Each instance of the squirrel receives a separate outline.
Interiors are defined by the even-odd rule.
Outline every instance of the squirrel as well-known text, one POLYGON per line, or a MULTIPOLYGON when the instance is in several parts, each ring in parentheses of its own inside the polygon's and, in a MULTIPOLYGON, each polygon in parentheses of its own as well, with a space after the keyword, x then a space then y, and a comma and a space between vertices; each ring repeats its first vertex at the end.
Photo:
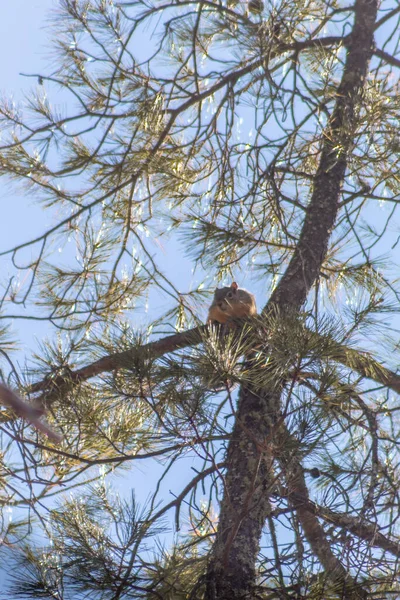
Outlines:
POLYGON ((212 323, 217 322, 223 324, 232 319, 253 316, 257 314, 255 296, 246 290, 238 287, 237 283, 233 282, 230 287, 225 287, 220 289, 216 288, 213 301, 209 309, 207 323, 212 323))

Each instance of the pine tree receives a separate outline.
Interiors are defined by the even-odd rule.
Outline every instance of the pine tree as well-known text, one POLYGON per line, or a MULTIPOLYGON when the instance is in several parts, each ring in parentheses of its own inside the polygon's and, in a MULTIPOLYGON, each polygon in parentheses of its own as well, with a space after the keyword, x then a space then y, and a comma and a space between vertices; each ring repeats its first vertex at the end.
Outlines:
POLYGON ((21 107, 6 99, 1 103, 0 175, 25 187, 42 207, 47 226, 41 234, 5 250, 0 340, 3 380, 36 406, 45 408, 48 423, 64 437, 59 444, 7 410, 2 411, 1 466, 2 550, 8 564, 18 564, 8 588, 13 597, 195 600, 358 599, 398 597, 400 544, 398 365, 398 227, 395 213, 400 196, 399 161, 399 7, 386 0, 359 0, 347 5, 333 1, 135 0, 61 0, 52 19, 52 58, 48 73, 34 74, 38 87, 21 107), (222 326, 203 323, 215 286, 236 280, 258 295, 259 315, 222 326), (16 318, 46 325, 40 351, 25 349, 26 365, 17 362, 8 324, 16 318), (177 270, 186 271, 187 288, 177 288, 177 270), (121 495, 114 489, 116 473, 125 475, 121 495))

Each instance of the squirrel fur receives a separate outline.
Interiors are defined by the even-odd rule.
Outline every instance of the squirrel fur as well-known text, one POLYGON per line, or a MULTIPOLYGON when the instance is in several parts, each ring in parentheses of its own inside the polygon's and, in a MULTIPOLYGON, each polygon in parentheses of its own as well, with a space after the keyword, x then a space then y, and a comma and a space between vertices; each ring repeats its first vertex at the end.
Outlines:
POLYGON ((209 309, 207 323, 217 322, 223 324, 232 319, 239 318, 243 318, 256 315, 257 313, 256 303, 254 295, 244 289, 238 287, 237 283, 233 282, 230 287, 225 287, 220 289, 216 289, 212 303, 209 309))

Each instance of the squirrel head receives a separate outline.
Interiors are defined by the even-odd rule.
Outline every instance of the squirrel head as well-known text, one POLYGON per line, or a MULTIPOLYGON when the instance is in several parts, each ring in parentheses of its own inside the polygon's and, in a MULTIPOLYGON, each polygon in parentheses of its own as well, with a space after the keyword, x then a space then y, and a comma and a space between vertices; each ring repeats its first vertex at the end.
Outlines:
POLYGON ((225 311, 229 310, 229 306, 237 300, 236 295, 237 297, 238 284, 235 282, 233 282, 230 287, 216 288, 213 301, 212 306, 217 306, 220 310, 225 311))
POLYGON ((244 289, 238 287, 237 283, 233 282, 230 287, 225 287, 220 289, 216 289, 213 300, 209 310, 208 318, 208 322, 226 323, 229 319, 244 318, 256 315, 257 311, 254 295, 244 289))
POLYGON ((256 314, 256 306, 254 296, 246 290, 239 288, 237 283, 233 282, 230 287, 225 287, 220 289, 216 288, 213 301, 209 310, 208 321, 213 322, 225 323, 230 319, 247 317, 256 314))

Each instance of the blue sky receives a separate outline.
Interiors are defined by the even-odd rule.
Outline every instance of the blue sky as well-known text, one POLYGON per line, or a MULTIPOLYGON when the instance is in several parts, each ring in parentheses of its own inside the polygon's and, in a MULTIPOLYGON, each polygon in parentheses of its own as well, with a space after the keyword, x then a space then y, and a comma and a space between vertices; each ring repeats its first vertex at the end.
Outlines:
MULTIPOLYGON (((57 0, 13 0, 2 4, 2 18, 0 22, 0 51, 3 59, 0 63, 0 96, 13 97, 16 102, 22 101, 32 88, 37 86, 37 80, 20 74, 51 73, 51 58, 49 16, 51 10, 57 6, 57 0)), ((44 213, 34 197, 17 188, 3 177, 0 181, 0 204, 1 208, 0 229, 0 253, 19 242, 28 240, 33 237, 33 233, 41 233, 54 216, 50 213, 44 213)), ((154 461, 150 463, 133 465, 129 477, 126 473, 114 479, 113 484, 120 493, 130 494, 130 489, 133 485, 139 501, 144 502, 148 495, 149 488, 163 469, 154 461), (151 472, 150 479, 148 468, 151 472)), ((46 333, 46 325, 41 322, 23 321, 16 321, 13 326, 13 332, 20 342, 20 351, 13 357, 22 368, 46 333)), ((187 260, 174 261, 172 277, 177 284, 182 286, 185 292, 191 279, 191 262, 187 260)), ((8 273, 8 260, 0 259, 0 296, 8 273)), ((188 481, 193 472, 189 470, 194 460, 188 459, 181 463, 182 476, 186 477, 185 470, 189 471, 188 481)), ((167 490, 176 488, 176 473, 173 481, 169 482, 167 477, 165 500, 169 502, 172 498, 167 490)), ((171 266, 171 255, 166 253, 163 267, 171 266)), ((165 310, 165 306, 152 306, 151 309, 159 313, 165 310)), ((51 101, 58 101, 52 89, 51 101)), ((148 320, 150 315, 145 315, 143 320, 148 320)), ((2 577, 0 572, 0 592, 2 577)))
MULTIPOLYGON (((49 54, 49 32, 47 26, 47 18, 51 9, 56 3, 52 0, 14 0, 10 2, 3 2, 1 7, 0 34, 0 51, 2 59, 0 63, 0 92, 2 97, 12 95, 16 101, 23 99, 24 94, 28 93, 36 80, 22 76, 21 73, 29 74, 44 70, 49 54)), ((9 190, 4 190, 4 180, 0 178, 0 190, 2 202, 3 223, 6 216, 5 211, 7 207, 4 202, 5 197, 10 200, 9 190)), ((4 240, 1 240, 0 245, 4 249, 4 240)), ((13 202, 9 201, 12 209, 13 202)))
MULTIPOLYGON (((57 0, 15 0, 3 3, 0 30, 0 49, 3 59, 0 64, 0 93, 2 97, 12 97, 16 103, 23 102, 25 96, 29 95, 30 90, 37 88, 37 80, 33 77, 24 77, 21 73, 29 75, 50 73, 52 69, 51 34, 49 18, 58 5, 57 0)), ((12 184, 3 176, 0 180, 0 202, 2 218, 0 220, 0 252, 35 237, 34 234, 43 233, 46 225, 54 224, 54 215, 49 211, 44 213, 33 195, 12 184)), ((25 347, 33 348, 37 347, 37 340, 43 337, 43 323, 14 321, 14 330, 18 337, 22 337, 25 347)), ((173 282, 182 292, 186 292, 192 280, 191 261, 182 256, 175 262, 173 271, 170 275, 173 282)), ((163 268, 167 270, 171 265, 171 253, 175 254, 178 248, 174 245, 161 252, 159 257, 163 268)), ((0 292, 10 273, 9 266, 9 256, 5 259, 0 258, 0 269, 2 276, 0 280, 0 292)), ((165 311, 167 306, 161 297, 151 308, 159 314, 165 311)), ((57 103, 57 90, 52 88, 50 98, 51 103, 57 103)), ((150 316, 142 313, 142 319, 144 323, 148 322, 150 316)), ((203 310, 205 318, 207 306, 203 310)))
POLYGON ((2 17, 0 25, 0 48, 2 59, 0 66, 0 90, 18 90, 29 89, 29 82, 18 74, 22 72, 34 72, 39 66, 43 66, 46 40, 47 35, 45 30, 46 18, 50 9, 56 5, 53 0, 14 0, 10 2, 2 2, 2 17))
MULTIPOLYGON (((49 54, 49 32, 46 28, 48 13, 55 4, 54 0, 14 0, 10 2, 2 2, 2 17, 0 21, 0 54, 3 58, 0 62, 0 93, 2 97, 12 97, 16 103, 22 101, 36 83, 35 79, 22 76, 21 73, 36 73, 44 70, 49 54)), ((35 204, 33 198, 26 194, 16 186, 10 184, 4 177, 0 179, 0 204, 1 208, 0 231, 0 252, 23 240, 29 239, 33 231, 39 231, 43 226, 43 216, 40 207, 35 204)), ((2 272, 1 285, 7 273, 5 262, 0 263, 2 272)))

